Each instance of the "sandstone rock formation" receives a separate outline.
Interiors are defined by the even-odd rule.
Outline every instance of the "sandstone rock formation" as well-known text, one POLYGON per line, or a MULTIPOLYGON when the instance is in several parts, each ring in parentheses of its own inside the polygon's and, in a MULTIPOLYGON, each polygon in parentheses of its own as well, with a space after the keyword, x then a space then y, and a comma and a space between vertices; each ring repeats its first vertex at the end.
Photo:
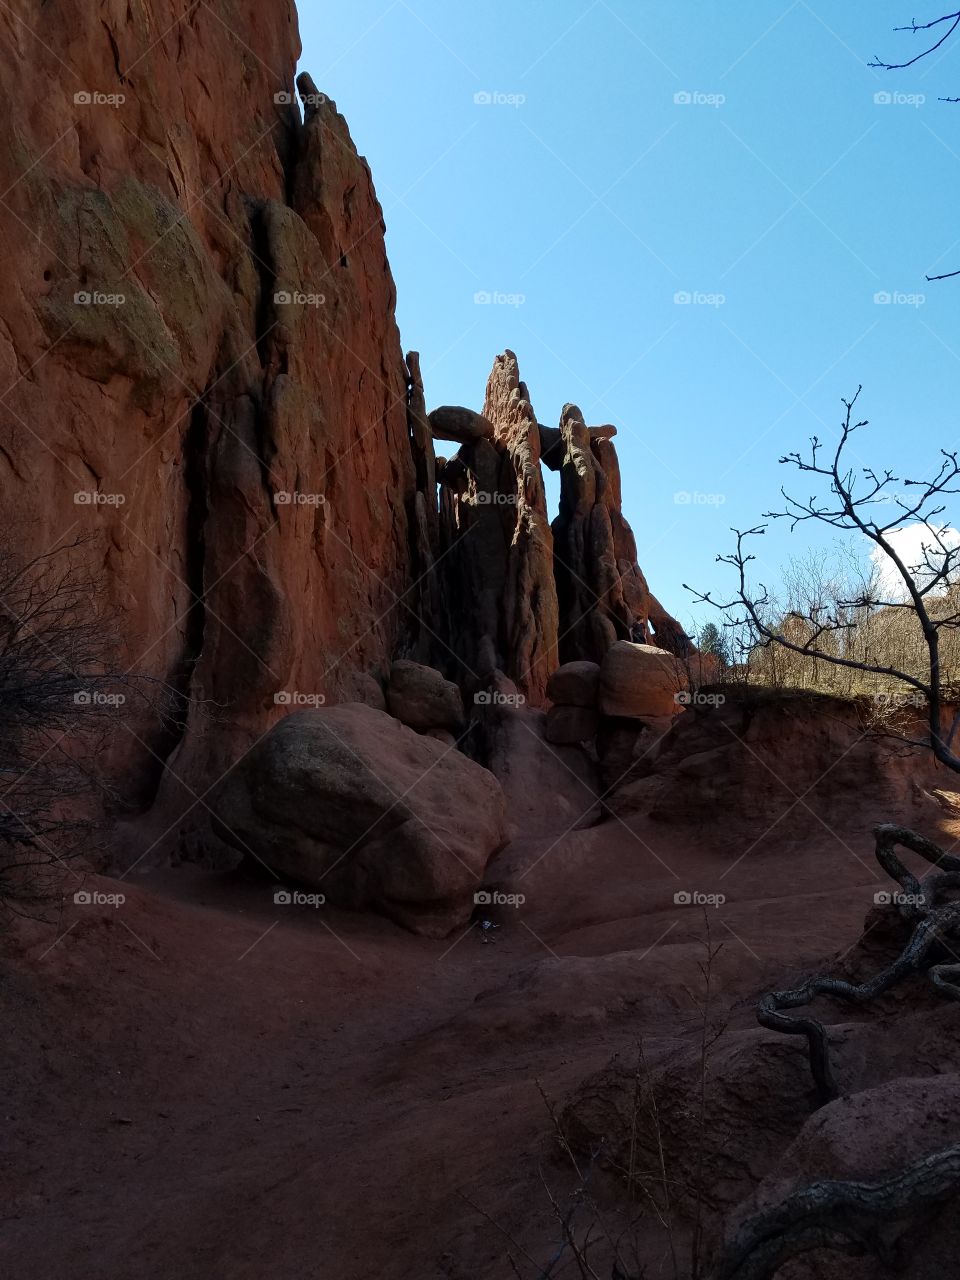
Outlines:
POLYGON ((205 787, 279 712, 273 697, 283 689, 336 694, 341 673, 390 660, 407 626, 406 612, 393 606, 412 576, 408 524, 415 483, 404 404, 406 375, 394 314, 394 288, 384 251, 382 218, 369 173, 334 105, 304 79, 307 113, 302 123, 292 90, 299 45, 293 4, 238 0, 227 23, 211 9, 158 0, 150 6, 109 6, 93 22, 87 4, 66 0, 53 23, 34 3, 0 14, 0 91, 11 128, 0 152, 0 237, 7 265, 0 304, 2 516, 24 556, 78 534, 92 536, 90 559, 102 575, 104 600, 118 611, 124 663, 165 681, 178 695, 217 703, 218 724, 180 709, 165 730, 130 722, 116 744, 118 781, 135 808, 152 804, 160 784, 170 820, 191 805, 195 820, 204 813, 174 774, 205 787))
POLYGON ((275 725, 229 776, 214 804, 222 838, 275 873, 321 892, 334 903, 351 908, 373 907, 418 933, 441 938, 470 919, 474 892, 489 859, 504 841, 504 797, 494 775, 450 747, 411 730, 381 712, 359 704, 292 713, 275 725))
POLYGON ((502 670, 531 702, 542 702, 547 679, 557 664, 557 613, 552 546, 540 461, 538 428, 513 352, 497 358, 488 383, 483 414, 447 407, 433 411, 429 420, 439 437, 464 441, 455 457, 438 461, 440 527, 437 553, 440 608, 434 624, 441 641, 434 660, 451 668, 451 653, 460 660, 458 676, 477 688, 488 682, 494 671, 502 670))
POLYGON ((492 439, 495 429, 489 419, 466 408, 457 406, 443 406, 429 413, 430 427, 435 438, 467 444, 484 439, 492 439))
POLYGON ((335 106, 305 74, 293 85, 299 47, 293 4, 235 0, 228 24, 204 4, 186 13, 172 0, 108 9, 96 23, 80 0, 65 0, 41 41, 30 35, 41 13, 0 13, 0 94, 13 128, 0 152, 0 238, 8 267, 0 297, 0 373, 7 388, 0 407, 0 515, 23 557, 80 535, 116 626, 123 665, 156 680, 170 698, 162 724, 130 710, 114 743, 113 771, 121 816, 150 858, 204 852, 210 834, 203 794, 293 704, 355 698, 380 706, 378 686, 398 658, 428 662, 472 694, 502 670, 531 704, 544 705, 547 681, 563 656, 600 660, 608 643, 644 630, 656 614, 621 513, 612 426, 585 428, 570 411, 560 431, 539 426, 512 352, 496 359, 481 412, 448 406, 429 415, 418 356, 401 350, 382 217, 370 174, 335 106), (560 469, 565 496, 556 558, 540 462, 560 469), (435 457, 435 436, 461 446, 452 458, 435 457))
MULTIPOLYGON (((482 683, 498 668, 514 681, 531 703, 542 704, 546 695, 546 682, 561 660, 600 660, 617 640, 656 641, 683 657, 693 651, 679 624, 667 615, 649 591, 639 565, 634 537, 622 513, 619 467, 610 425, 588 428, 576 406, 565 406, 559 430, 538 424, 514 354, 508 351, 496 359, 488 384, 482 414, 446 406, 428 415, 436 436, 463 442, 454 458, 438 460, 435 474, 440 484, 440 531, 436 557, 439 568, 443 647, 458 657, 463 673, 482 683), (560 515, 548 524, 541 463, 561 473, 560 515)), ((434 650, 437 665, 450 665, 449 656, 434 650)))
POLYGON ((602 665, 583 660, 566 663, 555 671, 548 682, 547 695, 554 704, 547 713, 546 734, 548 741, 569 744, 594 740, 606 785, 615 786, 621 782, 642 739, 665 736, 684 709, 688 679, 686 665, 673 654, 650 645, 616 640, 604 655, 602 665))

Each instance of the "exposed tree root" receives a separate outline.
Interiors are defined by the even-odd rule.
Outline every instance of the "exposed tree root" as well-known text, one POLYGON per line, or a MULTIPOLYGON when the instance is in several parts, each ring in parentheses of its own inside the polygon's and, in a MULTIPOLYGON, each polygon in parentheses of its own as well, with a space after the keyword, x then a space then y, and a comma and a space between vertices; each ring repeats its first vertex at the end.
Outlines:
MULTIPOLYGON (((960 888, 960 857, 950 855, 927 839, 907 829, 885 823, 875 828, 877 859, 887 874, 900 886, 900 892, 890 897, 903 918, 916 922, 909 941, 896 961, 867 982, 857 985, 838 978, 815 976, 796 989, 769 993, 760 1000, 757 1017, 762 1026, 788 1034, 807 1037, 811 1070, 821 1103, 839 1096, 831 1065, 827 1035, 822 1023, 812 1018, 790 1016, 782 1010, 805 1006, 821 995, 830 995, 859 1004, 867 1003, 924 966, 935 943, 960 933, 960 901, 940 901, 947 890, 960 888), (939 874, 929 875, 922 883, 903 864, 895 852, 897 844, 910 849, 938 868, 939 874)), ((930 966, 928 975, 933 985, 946 997, 960 1000, 960 963, 941 963, 930 966)))
POLYGON ((873 1253, 888 1267, 899 1264, 897 1247, 904 1230, 942 1202, 960 1193, 960 1145, 928 1156, 878 1181, 821 1181, 797 1191, 746 1219, 722 1252, 710 1274, 710 1280, 771 1280, 786 1261, 809 1251, 824 1248, 857 1256, 873 1253))

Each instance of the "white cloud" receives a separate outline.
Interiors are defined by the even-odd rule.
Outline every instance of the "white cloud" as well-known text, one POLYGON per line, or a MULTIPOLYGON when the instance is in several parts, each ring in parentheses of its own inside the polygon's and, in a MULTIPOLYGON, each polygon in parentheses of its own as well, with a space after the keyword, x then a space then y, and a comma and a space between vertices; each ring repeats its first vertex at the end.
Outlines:
MULTIPOLYGON (((931 574, 924 564, 924 547, 928 548, 930 561, 934 564, 942 562, 943 553, 937 545, 935 533, 946 547, 953 548, 960 546, 960 532, 948 525, 931 526, 923 523, 916 523, 890 532, 885 536, 908 569, 918 568, 914 576, 921 585, 930 579, 931 574)), ((880 548, 876 547, 870 556, 878 575, 881 598, 885 600, 902 600, 908 595, 900 574, 892 559, 880 548)), ((950 575, 953 580, 960 579, 959 573, 950 575)))

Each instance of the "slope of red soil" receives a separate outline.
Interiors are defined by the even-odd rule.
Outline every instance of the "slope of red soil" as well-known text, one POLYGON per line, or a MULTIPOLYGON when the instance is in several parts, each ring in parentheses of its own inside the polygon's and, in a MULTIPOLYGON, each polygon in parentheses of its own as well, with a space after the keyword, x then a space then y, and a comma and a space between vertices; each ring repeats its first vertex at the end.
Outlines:
MULTIPOLYGON (((4 938, 2 959, 4 1142, 2 1269, 25 1280, 142 1280, 146 1277, 367 1280, 495 1280, 509 1275, 507 1231, 536 1260, 554 1253, 559 1235, 540 1176, 560 1177, 538 1084, 560 1104, 617 1053, 632 1055, 641 1035, 651 1061, 696 1044, 698 964, 703 958, 704 908, 675 902, 677 892, 725 895, 724 904, 705 908, 714 942, 724 942, 713 977, 733 1035, 754 1028, 753 1003, 758 991, 856 943, 875 890, 885 886, 873 863, 870 824, 903 815, 864 813, 859 839, 822 832, 799 847, 744 830, 739 861, 674 826, 614 817, 589 830, 517 841, 499 857, 490 878, 527 898, 522 907, 500 907, 492 946, 477 926, 442 943, 416 938, 379 919, 319 908, 274 905, 272 885, 183 867, 121 882, 94 878, 85 887, 127 895, 122 906, 70 906, 58 929, 24 923, 4 938)), ((926 831, 937 836, 937 809, 930 804, 926 831)), ((734 835, 735 808, 717 819, 734 835)), ((810 1107, 804 1097, 797 1100, 797 1129, 810 1107)))

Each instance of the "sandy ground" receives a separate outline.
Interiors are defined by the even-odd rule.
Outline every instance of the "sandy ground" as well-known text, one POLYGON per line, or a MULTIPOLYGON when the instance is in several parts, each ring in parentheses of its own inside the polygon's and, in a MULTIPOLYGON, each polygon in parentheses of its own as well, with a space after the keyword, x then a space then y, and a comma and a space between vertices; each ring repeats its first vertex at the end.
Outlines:
POLYGON ((724 942, 714 976, 733 1026, 751 1026, 754 996, 765 985, 855 943, 877 886, 869 834, 778 845, 775 833, 736 863, 670 828, 615 820, 561 838, 518 841, 493 869, 526 903, 499 909, 495 944, 484 944, 479 926, 441 943, 420 940, 377 918, 274 903, 272 886, 246 877, 181 868, 124 880, 90 879, 87 889, 127 895, 123 905, 71 905, 58 931, 30 924, 5 937, 2 967, 4 1139, 2 1271, 21 1280, 117 1280, 155 1278, 466 1280, 511 1276, 502 1226, 536 1259, 550 1256, 558 1240, 539 1166, 553 1176, 556 1158, 538 1085, 558 1103, 614 1053, 695 1037, 699 1023, 690 993, 697 990, 706 912, 714 941, 724 942), (677 904, 677 892, 726 895, 720 907, 677 904))

